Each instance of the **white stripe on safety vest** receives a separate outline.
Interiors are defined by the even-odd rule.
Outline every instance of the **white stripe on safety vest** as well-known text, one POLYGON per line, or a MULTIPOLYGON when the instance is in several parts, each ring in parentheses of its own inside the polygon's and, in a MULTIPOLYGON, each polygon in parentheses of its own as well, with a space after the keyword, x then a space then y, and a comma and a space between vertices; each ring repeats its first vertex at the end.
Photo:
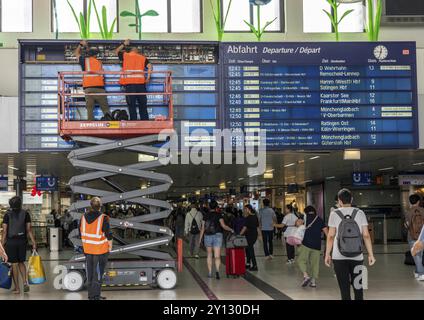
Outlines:
POLYGON ((143 78, 145 77, 144 72, 143 70, 126 70, 126 72, 142 72, 138 74, 132 74, 124 75, 125 77, 130 78, 138 78, 142 77, 143 78))
POLYGON ((108 240, 106 239, 98 241, 90 240, 82 239, 83 244, 84 243, 91 244, 103 244, 108 242, 108 240))
POLYGON ((82 216, 82 233, 85 234, 86 228, 86 221, 84 216, 82 216))
POLYGON ((98 221, 96 233, 98 235, 100 235, 100 229, 102 225, 104 215, 102 214, 98 217, 98 221))
POLYGON ((100 239, 102 236, 103 235, 91 234, 85 233, 81 233, 81 236, 83 236, 87 237, 100 239))

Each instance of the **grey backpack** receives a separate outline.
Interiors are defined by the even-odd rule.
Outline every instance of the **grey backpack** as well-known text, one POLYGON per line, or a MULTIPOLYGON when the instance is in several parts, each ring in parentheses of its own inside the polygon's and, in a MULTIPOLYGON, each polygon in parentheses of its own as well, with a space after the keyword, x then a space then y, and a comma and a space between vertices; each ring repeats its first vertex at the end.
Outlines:
POLYGON ((351 215, 345 215, 339 210, 334 211, 342 220, 338 228, 338 247, 341 254, 346 257, 357 257, 363 253, 363 245, 362 236, 359 225, 355 220, 356 215, 359 211, 358 209, 354 209, 351 215))

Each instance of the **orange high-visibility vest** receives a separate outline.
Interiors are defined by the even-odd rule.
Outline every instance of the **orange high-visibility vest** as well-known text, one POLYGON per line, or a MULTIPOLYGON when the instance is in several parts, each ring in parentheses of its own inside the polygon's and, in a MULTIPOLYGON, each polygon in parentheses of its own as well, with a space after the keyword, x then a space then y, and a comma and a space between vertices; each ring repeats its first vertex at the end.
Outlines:
POLYGON ((139 84, 146 84, 145 74, 144 74, 146 66, 146 57, 140 54, 133 52, 128 53, 124 53, 123 58, 123 66, 122 71, 130 72, 134 72, 141 71, 140 73, 133 73, 122 75, 120 81, 120 85, 139 84))
POLYGON ((104 79, 103 75, 95 74, 97 72, 101 72, 103 71, 103 67, 102 62, 97 59, 93 57, 89 57, 85 59, 85 71, 88 72, 93 72, 93 74, 85 74, 83 77, 83 87, 85 88, 96 87, 103 87, 105 86, 104 79))
POLYGON ((92 224, 88 224, 84 216, 81 219, 80 233, 84 251, 85 254, 97 255, 101 255, 109 252, 109 246, 107 238, 102 230, 103 222, 106 216, 102 213, 92 224))

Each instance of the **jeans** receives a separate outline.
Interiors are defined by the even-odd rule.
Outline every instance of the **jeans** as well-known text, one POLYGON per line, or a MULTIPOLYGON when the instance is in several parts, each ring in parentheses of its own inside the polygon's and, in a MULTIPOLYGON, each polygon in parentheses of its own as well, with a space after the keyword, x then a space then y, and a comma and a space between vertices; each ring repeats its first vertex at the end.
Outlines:
POLYGON ((205 247, 214 248, 221 248, 223 243, 223 234, 221 233, 217 233, 213 235, 205 235, 204 238, 204 243, 205 247))
MULTIPOLYGON (((97 96, 93 95, 95 96, 86 96, 86 105, 88 117, 88 121, 94 121, 94 108, 96 103, 99 105, 104 115, 109 112, 109 107, 108 103, 107 96, 100 96, 102 95, 97 96)), ((85 88, 84 90, 85 94, 106 93, 105 89, 99 88, 85 88)))
POLYGON ((351 300, 351 285, 354 289, 354 294, 355 300, 364 300, 362 283, 360 287, 355 287, 355 278, 361 274, 361 271, 355 270, 357 266, 363 266, 363 261, 347 260, 333 260, 334 268, 340 290, 342 300, 351 300))
POLYGON ((189 236, 189 240, 190 254, 191 256, 200 254, 199 253, 199 242, 200 234, 195 234, 189 233, 188 238, 189 236))
POLYGON ((98 255, 94 255, 86 254, 86 273, 87 277, 88 297, 89 300, 96 300, 100 299, 101 293, 101 287, 103 282, 103 278, 105 269, 108 259, 108 253, 106 254, 98 255))
POLYGON ((266 257, 273 255, 273 230, 269 231, 262 230, 263 241, 264 253, 266 257))
MULTIPOLYGON (((423 275, 424 273, 423 258, 423 252, 419 252, 415 257, 413 257, 415 263, 416 269, 415 267, 415 272, 420 275, 423 275)), ((413 245, 414 245, 415 241, 409 241, 410 248, 412 249, 413 245)))
MULTIPOLYGON (((147 95, 131 95, 126 97, 129 105, 129 111, 130 121, 134 121, 138 120, 137 113, 137 105, 139 110, 140 120, 148 121, 149 117, 147 109, 147 95)), ((127 93, 146 93, 146 85, 142 84, 130 84, 125 87, 127 93)))
POLYGON ((286 240, 286 251, 288 260, 294 260, 295 258, 295 247, 287 243, 287 238, 286 240))

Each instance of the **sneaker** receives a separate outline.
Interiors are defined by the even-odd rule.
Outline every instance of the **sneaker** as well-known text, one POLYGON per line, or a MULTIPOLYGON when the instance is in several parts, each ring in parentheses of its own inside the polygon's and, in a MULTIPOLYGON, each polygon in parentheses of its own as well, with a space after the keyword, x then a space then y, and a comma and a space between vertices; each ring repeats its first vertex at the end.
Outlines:
POLYGON ((424 274, 420 275, 417 279, 419 281, 424 281, 424 274))
POLYGON ((216 279, 219 280, 220 280, 220 276, 219 272, 216 272, 216 279))
POLYGON ((24 284, 24 293, 28 293, 30 290, 30 288, 28 284, 24 284))
POLYGON ((246 264, 246 269, 250 269, 252 266, 250 264, 246 264))
POLYGON ((251 266, 253 267, 249 268, 249 271, 258 271, 258 270, 257 266, 251 266))
POLYGON ((317 287, 315 279, 312 279, 309 286, 312 288, 316 288, 317 287))
POLYGON ((271 256, 267 256, 266 255, 265 260, 271 260, 272 259, 271 256))
POLYGON ((285 263, 288 265, 292 264, 291 263, 291 260, 289 260, 285 263))
POLYGON ((271 255, 269 256, 271 260, 275 258, 273 257, 275 256, 271 255))
POLYGON ((414 273, 414 277, 415 279, 419 278, 420 274, 419 274, 415 272, 414 273))
POLYGON ((305 277, 301 285, 301 287, 307 287, 311 282, 311 278, 307 277, 305 277))
POLYGON ((196 254, 194 257, 195 259, 199 259, 200 258, 199 255, 196 254))
POLYGON ((213 278, 212 273, 208 273, 208 278, 213 278))

